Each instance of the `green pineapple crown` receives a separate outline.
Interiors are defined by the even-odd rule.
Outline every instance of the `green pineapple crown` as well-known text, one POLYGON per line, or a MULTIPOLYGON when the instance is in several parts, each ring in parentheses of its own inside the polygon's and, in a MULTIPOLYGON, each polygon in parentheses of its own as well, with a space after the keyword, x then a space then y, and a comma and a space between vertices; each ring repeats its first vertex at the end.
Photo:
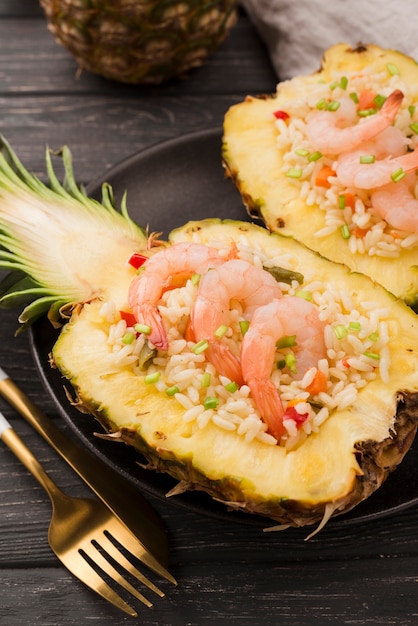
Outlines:
POLYGON ((146 234, 128 215, 125 193, 119 210, 115 205, 112 188, 106 183, 102 185, 102 198, 100 202, 88 197, 83 189, 75 183, 71 153, 68 147, 64 147, 56 154, 62 157, 65 174, 62 184, 58 179, 53 168, 50 149, 46 150, 46 165, 49 182, 49 187, 26 170, 7 141, 0 135, 0 269, 9 271, 0 283, 0 306, 6 308, 23 307, 18 321, 25 327, 47 312, 52 322, 57 322, 63 309, 101 296, 106 290, 108 282, 112 283, 112 264, 129 256, 130 251, 143 248, 146 241, 146 234))

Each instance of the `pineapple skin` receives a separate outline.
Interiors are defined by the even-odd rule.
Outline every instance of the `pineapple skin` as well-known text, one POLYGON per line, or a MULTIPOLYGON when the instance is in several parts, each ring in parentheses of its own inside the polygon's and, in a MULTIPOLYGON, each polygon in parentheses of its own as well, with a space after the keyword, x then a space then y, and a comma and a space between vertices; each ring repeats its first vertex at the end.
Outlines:
POLYGON ((80 69, 89 71, 119 82, 135 84, 157 84, 185 74, 189 70, 203 64, 225 38, 236 20, 236 0, 92 0, 87 3, 83 0, 40 0, 50 30, 57 42, 67 48, 76 59, 80 69))

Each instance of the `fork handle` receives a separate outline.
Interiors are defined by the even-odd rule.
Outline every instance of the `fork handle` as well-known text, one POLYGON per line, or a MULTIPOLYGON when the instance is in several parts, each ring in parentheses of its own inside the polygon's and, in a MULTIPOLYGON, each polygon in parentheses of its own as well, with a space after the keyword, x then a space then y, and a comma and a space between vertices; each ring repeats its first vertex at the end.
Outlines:
POLYGON ((52 503, 53 496, 59 489, 46 472, 33 454, 1 412, 0 413, 0 438, 22 463, 31 474, 33 475, 48 494, 52 503))
POLYGON ((95 493, 129 529, 150 552, 147 564, 153 571, 161 572, 161 566, 166 567, 168 563, 168 539, 164 523, 155 510, 142 494, 126 479, 121 476, 99 459, 88 452, 60 431, 55 425, 30 399, 14 382, 1 367, 0 369, 0 394, 47 442, 58 453, 95 493))

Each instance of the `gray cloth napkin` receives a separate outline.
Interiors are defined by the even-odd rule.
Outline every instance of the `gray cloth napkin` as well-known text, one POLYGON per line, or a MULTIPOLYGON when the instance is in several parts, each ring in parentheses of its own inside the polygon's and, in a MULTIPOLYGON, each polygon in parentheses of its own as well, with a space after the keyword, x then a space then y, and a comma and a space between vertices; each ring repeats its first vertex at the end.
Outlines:
POLYGON ((375 44, 385 48, 396 49, 418 60, 418 0, 350 0, 240 0, 242 5, 268 49, 273 66, 280 81, 299 75, 309 74, 319 69, 324 51, 334 44, 345 43, 355 46, 359 44, 375 44))

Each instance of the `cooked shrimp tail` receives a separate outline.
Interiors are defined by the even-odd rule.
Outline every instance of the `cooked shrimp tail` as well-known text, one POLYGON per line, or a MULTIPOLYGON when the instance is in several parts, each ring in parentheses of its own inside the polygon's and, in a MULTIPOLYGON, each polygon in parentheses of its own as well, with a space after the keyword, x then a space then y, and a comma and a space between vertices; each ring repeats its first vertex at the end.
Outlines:
POLYGON ((150 333, 145 333, 149 341, 156 347, 161 350, 166 351, 168 348, 168 341, 165 328, 161 317, 157 309, 154 305, 145 302, 139 305, 135 308, 135 316, 139 324, 142 324, 150 329, 150 333))
POLYGON ((284 409, 277 389, 270 379, 253 379, 246 381, 249 387, 255 404, 262 419, 267 426, 268 432, 272 435, 279 441, 285 433, 283 422, 284 409))
POLYGON ((244 383, 240 362, 240 361, 225 344, 218 340, 214 340, 210 344, 206 354, 208 360, 214 367, 220 373, 236 383, 240 386, 244 383))

